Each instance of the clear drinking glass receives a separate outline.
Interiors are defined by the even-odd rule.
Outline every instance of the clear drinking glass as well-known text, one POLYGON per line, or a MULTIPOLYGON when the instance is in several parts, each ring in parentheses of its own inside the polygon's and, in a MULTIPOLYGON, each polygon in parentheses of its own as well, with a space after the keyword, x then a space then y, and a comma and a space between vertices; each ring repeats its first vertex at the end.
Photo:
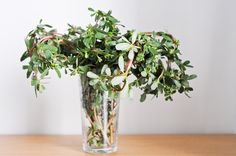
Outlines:
POLYGON ((101 92, 101 91, 93 89, 93 87, 89 85, 88 78, 85 76, 80 76, 81 86, 82 118, 82 125, 83 147, 83 151, 90 153, 111 153, 117 151, 118 129, 119 104, 119 94, 109 91, 101 92))

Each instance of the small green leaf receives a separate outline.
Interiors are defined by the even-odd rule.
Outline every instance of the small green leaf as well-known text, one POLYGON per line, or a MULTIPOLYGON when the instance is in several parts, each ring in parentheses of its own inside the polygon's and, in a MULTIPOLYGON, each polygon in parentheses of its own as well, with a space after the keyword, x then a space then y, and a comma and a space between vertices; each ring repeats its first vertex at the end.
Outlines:
POLYGON ((29 66, 27 65, 23 65, 22 69, 23 67, 23 71, 24 70, 28 69, 29 66))
POLYGON ((157 82, 153 82, 153 84, 151 86, 151 90, 155 90, 157 87, 157 82))
POLYGON ((134 44, 137 38, 137 34, 138 35, 136 31, 134 31, 132 35, 132 44, 134 44))
POLYGON ((20 61, 24 61, 25 59, 29 57, 29 55, 28 51, 25 51, 22 56, 21 55, 20 61))
POLYGON ((108 68, 106 68, 105 73, 109 76, 111 76, 111 70, 108 66, 108 68))
POLYGON ((116 50, 122 50, 126 51, 130 48, 130 44, 128 43, 120 43, 116 45, 116 50))
POLYGON ((111 84, 114 86, 118 85, 123 82, 123 81, 125 78, 125 76, 117 76, 115 77, 111 80, 111 84))
POLYGON ((41 77, 42 80, 47 74, 48 76, 48 73, 49 69, 47 68, 48 69, 44 70, 40 77, 41 77))
POLYGON ((59 69, 56 67, 54 67, 55 70, 59 78, 61 78, 61 74, 59 69))
POLYGON ((144 78, 145 77, 147 76, 147 72, 146 71, 142 71, 141 74, 144 78))
POLYGON ((128 39, 123 36, 122 35, 121 39, 126 42, 129 43, 128 39))
POLYGON ((94 9, 90 7, 89 6, 88 10, 94 12, 94 9))
POLYGON ((89 84, 92 86, 98 83, 99 81, 99 79, 91 79, 93 80, 89 81, 89 84))
POLYGON ((134 51, 132 50, 130 50, 128 56, 128 57, 131 61, 134 57, 134 51))
POLYGON ((140 102, 144 102, 146 98, 146 93, 143 93, 140 98, 140 102))
POLYGON ((25 39, 25 42, 27 49, 31 49, 33 46, 33 39, 25 39))
POLYGON ((95 35, 96 38, 99 39, 103 39, 106 35, 100 32, 97 32, 95 35))
POLYGON ((174 82, 177 88, 180 88, 181 87, 181 83, 177 80, 174 80, 174 82))
POLYGON ((122 96, 120 97, 128 97, 129 93, 129 84, 127 82, 122 90, 120 95, 122 96))
POLYGON ((182 64, 185 66, 189 64, 191 63, 189 62, 191 61, 187 60, 182 64))
POLYGON ((136 60, 139 61, 143 61, 144 59, 144 52, 139 52, 137 55, 136 60))
POLYGON ((101 81, 100 80, 100 85, 102 86, 100 86, 103 91, 107 91, 108 89, 105 83, 101 81))
POLYGON ((29 78, 32 72, 32 70, 28 70, 26 74, 26 77, 29 78))
POLYGON ((193 74, 194 75, 190 75, 188 78, 188 80, 191 80, 197 78, 197 75, 193 74))
POLYGON ((44 53, 46 59, 50 59, 52 56, 52 54, 50 50, 45 50, 44 53))
POLYGON ((101 74, 104 74, 105 71, 108 67, 107 63, 106 65, 105 63, 102 67, 101 74))
POLYGON ((96 79, 100 77, 94 73, 90 71, 88 73, 87 71, 87 75, 89 78, 96 79))
POLYGON ((104 64, 101 70, 101 74, 104 74, 105 70, 109 67, 108 66, 107 64, 104 64))
POLYGON ((35 85, 39 84, 39 81, 36 79, 32 79, 31 81, 31 85, 33 86, 37 86, 35 85))
POLYGON ((118 60, 118 64, 121 71, 124 72, 124 59, 122 55, 120 55, 118 60))
POLYGON ((39 92, 42 93, 43 91, 44 89, 45 91, 45 87, 43 85, 39 84, 38 87, 39 92))
POLYGON ((86 66, 79 66, 78 68, 78 72, 82 74, 85 74, 88 70, 88 66, 84 65, 86 66))
POLYGON ((152 81, 152 78, 150 76, 148 79, 148 85, 151 85, 152 81))

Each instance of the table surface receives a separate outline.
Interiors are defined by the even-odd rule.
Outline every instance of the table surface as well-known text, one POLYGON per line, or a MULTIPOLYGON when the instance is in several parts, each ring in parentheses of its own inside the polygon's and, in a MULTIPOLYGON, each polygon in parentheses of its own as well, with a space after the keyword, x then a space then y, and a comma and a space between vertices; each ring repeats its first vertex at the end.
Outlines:
MULTIPOLYGON (((118 152, 111 154, 107 154, 110 156, 153 156, 236 156, 236 135, 123 135, 119 137, 119 145, 118 152)), ((0 136, 0 156, 87 156, 92 154, 83 153, 81 146, 81 136, 39 136, 0 136)))

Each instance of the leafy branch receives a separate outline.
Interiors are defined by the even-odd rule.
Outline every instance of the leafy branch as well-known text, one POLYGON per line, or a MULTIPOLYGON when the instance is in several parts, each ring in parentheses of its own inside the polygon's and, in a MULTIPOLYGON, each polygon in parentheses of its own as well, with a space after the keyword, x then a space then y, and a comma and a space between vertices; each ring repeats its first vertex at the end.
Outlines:
POLYGON ((105 12, 88 8, 95 21, 94 25, 88 25, 85 29, 80 27, 69 25, 68 31, 64 34, 58 33, 51 25, 43 24, 41 20, 39 25, 27 35, 25 42, 27 49, 22 55, 21 60, 29 59, 29 62, 22 67, 26 72, 27 78, 32 77, 31 84, 34 88, 36 93, 41 92, 45 89, 43 81, 48 75, 51 70, 55 71, 60 78, 62 69, 67 74, 74 75, 78 74, 82 76, 87 76, 89 80, 89 84, 95 89, 100 91, 129 92, 132 88, 137 87, 144 91, 140 100, 145 101, 147 93, 158 97, 159 94, 164 94, 166 100, 172 100, 172 95, 178 92, 187 94, 194 89, 189 84, 189 80, 196 78, 196 75, 190 75, 186 73, 187 68, 193 68, 189 60, 184 61, 180 58, 179 41, 170 34, 163 32, 151 32, 145 33, 132 30, 128 30, 125 34, 121 34, 119 27, 122 26, 116 18, 112 16, 112 11, 105 12), (132 74, 136 79, 129 83, 128 79, 132 74))

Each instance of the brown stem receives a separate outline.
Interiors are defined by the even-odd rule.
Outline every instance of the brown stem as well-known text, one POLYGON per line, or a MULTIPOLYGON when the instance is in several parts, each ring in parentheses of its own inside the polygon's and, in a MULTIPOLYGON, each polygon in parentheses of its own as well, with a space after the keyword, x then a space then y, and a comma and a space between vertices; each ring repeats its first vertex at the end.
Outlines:
POLYGON ((143 32, 148 36, 150 36, 154 33, 151 32, 143 32))
POLYGON ((110 142, 112 145, 114 141, 113 132, 113 124, 111 124, 110 129, 110 142))

